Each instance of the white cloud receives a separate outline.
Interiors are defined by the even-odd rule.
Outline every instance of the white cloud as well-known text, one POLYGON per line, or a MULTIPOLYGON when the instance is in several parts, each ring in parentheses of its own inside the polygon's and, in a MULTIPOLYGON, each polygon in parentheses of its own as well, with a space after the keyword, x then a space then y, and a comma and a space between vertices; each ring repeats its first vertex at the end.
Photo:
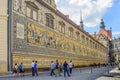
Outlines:
POLYGON ((113 1, 114 0, 65 0, 64 1, 68 3, 64 3, 62 2, 64 0, 61 0, 59 0, 59 6, 61 1, 62 4, 60 4, 62 5, 58 7, 61 11, 62 12, 65 14, 68 14, 73 21, 78 24, 79 24, 80 20, 80 10, 81 8, 84 24, 85 26, 90 27, 94 27, 100 23, 100 19, 104 17, 103 16, 108 8, 112 7, 113 1))

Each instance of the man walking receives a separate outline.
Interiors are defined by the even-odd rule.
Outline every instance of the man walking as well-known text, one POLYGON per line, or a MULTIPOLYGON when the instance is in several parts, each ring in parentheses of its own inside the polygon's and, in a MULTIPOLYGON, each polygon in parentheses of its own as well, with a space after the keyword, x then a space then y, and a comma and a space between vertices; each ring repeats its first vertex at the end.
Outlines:
POLYGON ((24 77, 24 73, 23 75, 24 71, 23 68, 23 64, 22 61, 19 65, 19 71, 24 77))
POLYGON ((56 72, 56 78, 58 74, 60 76, 59 64, 58 60, 57 59, 55 64, 56 72))
POLYGON ((38 70, 37 65, 37 61, 35 61, 34 68, 34 73, 37 77, 38 75, 38 70))
POLYGON ((63 65, 64 73, 64 77, 66 77, 66 72, 69 77, 70 75, 68 71, 68 65, 66 61, 65 60, 63 65))
POLYGON ((33 60, 31 65, 32 67, 32 76, 36 75, 34 73, 34 66, 35 62, 33 60))
POLYGON ((70 74, 72 74, 72 72, 73 64, 71 60, 69 64, 68 63, 70 74))
POLYGON ((51 73, 50 71, 50 76, 55 75, 54 71, 55 65, 53 61, 51 61, 50 67, 51 73))

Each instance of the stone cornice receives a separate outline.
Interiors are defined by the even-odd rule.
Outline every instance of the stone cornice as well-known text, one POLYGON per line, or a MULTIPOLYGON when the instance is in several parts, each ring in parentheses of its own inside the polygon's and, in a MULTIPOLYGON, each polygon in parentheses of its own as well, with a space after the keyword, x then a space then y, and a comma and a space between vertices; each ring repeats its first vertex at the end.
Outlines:
POLYGON ((29 1, 25 1, 25 2, 36 9, 39 9, 37 5, 36 5, 32 2, 29 1))

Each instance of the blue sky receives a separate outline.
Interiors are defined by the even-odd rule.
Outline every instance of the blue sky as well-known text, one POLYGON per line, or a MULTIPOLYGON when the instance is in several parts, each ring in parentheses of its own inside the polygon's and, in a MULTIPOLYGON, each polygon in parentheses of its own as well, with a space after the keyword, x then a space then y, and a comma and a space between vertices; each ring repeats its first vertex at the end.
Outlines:
POLYGON ((105 23, 106 28, 107 30, 111 28, 109 27, 112 27, 112 32, 113 36, 117 37, 119 36, 120 38, 120 0, 55 0, 57 5, 57 7, 60 11, 66 15, 69 15, 71 20, 72 20, 77 24, 79 24, 80 20, 80 10, 82 11, 82 15, 85 27, 84 28, 85 30, 91 34, 93 34, 95 32, 99 33, 98 32, 100 28, 99 27, 99 26, 101 18, 103 18, 105 23))

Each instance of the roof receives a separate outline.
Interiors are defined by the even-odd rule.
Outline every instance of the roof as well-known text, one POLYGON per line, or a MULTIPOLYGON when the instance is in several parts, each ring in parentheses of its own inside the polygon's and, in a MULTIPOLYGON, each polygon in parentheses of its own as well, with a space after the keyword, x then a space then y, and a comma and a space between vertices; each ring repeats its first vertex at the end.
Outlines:
POLYGON ((100 29, 99 33, 97 35, 97 40, 100 36, 101 35, 102 35, 109 40, 111 39, 111 34, 112 36, 111 31, 111 30, 100 29))

